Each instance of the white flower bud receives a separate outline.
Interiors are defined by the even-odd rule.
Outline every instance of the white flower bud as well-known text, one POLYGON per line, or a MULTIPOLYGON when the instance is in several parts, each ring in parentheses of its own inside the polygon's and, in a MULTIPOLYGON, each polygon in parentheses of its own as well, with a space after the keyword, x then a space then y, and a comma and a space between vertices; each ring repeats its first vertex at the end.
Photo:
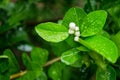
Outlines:
POLYGON ((80 32, 78 30, 76 33, 75 31, 75 36, 79 36, 78 37, 80 36, 80 32))
POLYGON ((75 30, 75 28, 76 26, 74 22, 70 22, 69 27, 71 29, 75 30))
POLYGON ((79 27, 77 25, 75 28, 75 31, 79 31, 79 27))
POLYGON ((70 29, 69 29, 68 33, 70 34, 74 34, 74 30, 70 29))
POLYGON ((74 41, 79 41, 79 37, 77 36, 75 36, 74 39, 74 41))

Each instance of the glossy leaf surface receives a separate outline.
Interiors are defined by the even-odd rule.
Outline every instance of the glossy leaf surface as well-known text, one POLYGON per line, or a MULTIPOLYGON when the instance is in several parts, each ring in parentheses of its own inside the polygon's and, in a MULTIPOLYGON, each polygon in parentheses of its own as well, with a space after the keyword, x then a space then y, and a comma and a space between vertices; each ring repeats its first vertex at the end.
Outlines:
POLYGON ((96 52, 100 54, 104 57, 109 61, 113 63, 115 63, 118 57, 118 50, 115 44, 115 43, 108 39, 100 35, 95 35, 97 36, 92 36, 85 39, 85 41, 86 45, 84 46, 88 47, 96 52))
POLYGON ((63 25, 50 22, 46 22, 48 23, 43 23, 36 26, 35 29, 39 36, 40 36, 45 40, 49 42, 59 42, 64 40, 68 37, 69 33, 68 35, 68 29, 64 26, 63 25))
POLYGON ((77 53, 81 52, 75 48, 74 48, 72 49, 71 49, 67 51, 66 50, 63 54, 62 52, 61 61, 68 65, 73 64, 79 59, 79 54, 77 53))
POLYGON ((87 14, 83 11, 84 10, 78 7, 74 7, 74 8, 69 9, 67 13, 66 12, 65 16, 63 20, 63 23, 62 24, 67 27, 69 27, 69 23, 72 22, 74 22, 76 25, 80 27, 80 26, 82 22, 82 20, 86 15, 87 14))
POLYGON ((83 23, 82 23, 80 28, 81 34, 81 36, 85 37, 94 35, 103 29, 103 27, 106 21, 107 15, 106 11, 102 10, 97 10, 99 11, 94 11, 90 13, 84 18, 83 23))

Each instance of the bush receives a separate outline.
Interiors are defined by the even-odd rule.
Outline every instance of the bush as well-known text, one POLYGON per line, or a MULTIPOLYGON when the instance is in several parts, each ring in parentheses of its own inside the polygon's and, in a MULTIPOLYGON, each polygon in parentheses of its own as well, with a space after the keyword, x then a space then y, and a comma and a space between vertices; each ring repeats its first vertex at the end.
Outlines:
POLYGON ((72 0, 68 2, 67 0, 50 0, 52 1, 46 0, 6 0, 0 0, 0 13, 1 11, 0 18, 0 48, 1 52, 0 57, 0 80, 13 80, 11 79, 18 80, 120 80, 120 72, 119 68, 120 64, 119 62, 120 48, 120 19, 119 13, 120 13, 120 0, 113 1, 115 0, 87 0, 81 1, 83 0, 72 0), (78 1, 79 1, 83 4, 78 4, 78 1))

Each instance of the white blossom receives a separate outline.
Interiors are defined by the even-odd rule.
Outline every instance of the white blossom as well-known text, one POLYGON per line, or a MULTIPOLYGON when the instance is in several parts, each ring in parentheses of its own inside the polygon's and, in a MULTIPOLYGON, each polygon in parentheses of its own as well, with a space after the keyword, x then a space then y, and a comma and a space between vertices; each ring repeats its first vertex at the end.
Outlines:
POLYGON ((79 41, 80 31, 79 32, 79 27, 77 26, 76 25, 74 22, 70 22, 69 24, 69 28, 68 33, 70 34, 74 34, 75 35, 74 40, 74 41, 78 42, 76 41, 79 41))
POLYGON ((80 36, 80 32, 78 30, 76 33, 75 31, 75 36, 79 36, 78 37, 80 36))
POLYGON ((77 25, 75 28, 75 31, 79 31, 79 27, 77 25))
POLYGON ((70 34, 74 34, 74 30, 70 29, 69 29, 68 33, 70 34))
POLYGON ((75 30, 76 26, 77 25, 73 22, 70 22, 69 27, 71 29, 75 30))
POLYGON ((79 37, 77 36, 75 36, 74 39, 74 41, 79 41, 79 37))

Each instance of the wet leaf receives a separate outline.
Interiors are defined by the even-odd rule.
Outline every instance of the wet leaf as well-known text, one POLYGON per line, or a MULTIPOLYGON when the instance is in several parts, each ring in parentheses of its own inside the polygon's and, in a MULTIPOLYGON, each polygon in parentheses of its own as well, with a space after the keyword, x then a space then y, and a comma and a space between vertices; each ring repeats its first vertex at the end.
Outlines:
POLYGON ((86 14, 83 9, 82 9, 78 7, 74 7, 74 8, 69 9, 67 13, 66 12, 65 16, 63 20, 63 23, 62 24, 67 27, 68 27, 70 22, 74 22, 76 25, 80 27, 81 23, 82 23, 82 19, 86 16, 86 14))
POLYGON ((99 11, 94 11, 88 14, 84 19, 82 24, 80 28, 81 36, 84 37, 95 35, 97 33, 101 31, 106 21, 107 15, 106 11, 102 10, 97 10, 99 11))
POLYGON ((74 64, 80 57, 78 53, 81 52, 75 48, 74 48, 72 49, 71 49, 63 53, 62 53, 61 57, 61 61, 66 64, 69 65, 74 64))
POLYGON ((69 33, 68 35, 68 29, 64 26, 63 25, 50 22, 46 22, 48 23, 43 23, 36 26, 35 29, 39 36, 40 36, 47 41, 52 42, 59 42, 64 40, 68 37, 69 33))
POLYGON ((99 34, 98 32, 98 34, 103 36, 107 38, 110 38, 110 35, 107 31, 103 30, 102 31, 101 30, 99 34))
POLYGON ((88 47, 94 51, 98 53, 104 57, 109 61, 113 63, 115 63, 118 57, 118 50, 114 42, 113 42, 105 37, 104 37, 100 35, 94 35, 96 36, 92 36, 85 39, 85 41, 86 45, 84 46, 88 47))

